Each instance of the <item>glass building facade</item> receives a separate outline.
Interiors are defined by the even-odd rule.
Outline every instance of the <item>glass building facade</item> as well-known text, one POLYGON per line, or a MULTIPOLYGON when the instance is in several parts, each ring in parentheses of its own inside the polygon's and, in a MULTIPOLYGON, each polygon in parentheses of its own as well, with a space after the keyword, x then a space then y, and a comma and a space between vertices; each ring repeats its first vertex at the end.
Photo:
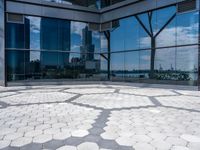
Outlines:
POLYGON ((86 23, 64 20, 48 18, 37 17, 29 16, 24 16, 24 23, 7 23, 7 33, 6 31, 7 40, 6 45, 7 49, 6 53, 7 65, 7 77, 8 81, 24 80, 47 79, 88 79, 97 80, 105 78, 106 69, 105 64, 104 58, 100 56, 101 48, 101 40, 104 35, 98 32, 94 32, 89 30, 86 23))
POLYGON ((133 81, 140 82, 163 83, 161 82, 167 83, 197 85, 198 77, 198 53, 199 49, 198 45, 199 37, 199 11, 193 11, 186 13, 178 13, 175 5, 170 7, 164 8, 125 18, 120 20, 120 26, 111 32, 111 72, 112 80, 133 81))
MULTIPOLYGON (((199 9, 188 10, 181 12, 179 7, 175 3, 168 6, 164 6, 137 13, 116 19, 110 20, 115 25, 106 30, 102 30, 102 25, 94 22, 80 21, 69 19, 22 14, 22 19, 19 23, 7 20, 6 25, 6 40, 5 45, 6 59, 6 77, 8 82, 19 81, 35 81, 47 79, 86 80, 92 80, 100 81, 104 80, 149 83, 179 84, 184 85, 198 85, 199 77, 199 26, 199 9), (95 28, 91 24, 100 26, 95 28)), ((74 5, 78 5, 93 8, 103 8, 121 1, 109 0, 95 0, 87 1, 55 0, 44 0, 46 1, 74 5)), ((148 3, 152 0, 146 0, 148 3)), ((193 0, 188 1, 195 2, 193 0)))

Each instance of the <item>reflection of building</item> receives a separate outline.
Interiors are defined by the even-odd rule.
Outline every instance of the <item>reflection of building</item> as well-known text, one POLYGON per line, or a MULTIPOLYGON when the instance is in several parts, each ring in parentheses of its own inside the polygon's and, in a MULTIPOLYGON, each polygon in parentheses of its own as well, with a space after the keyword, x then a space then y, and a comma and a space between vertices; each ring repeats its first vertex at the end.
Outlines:
POLYGON ((99 60, 95 60, 94 55, 95 46, 94 45, 92 42, 92 31, 89 31, 88 27, 85 27, 82 31, 83 38, 82 41, 82 45, 80 49, 81 51, 81 62, 82 60, 85 66, 85 69, 92 70, 98 70, 96 71, 100 70, 100 62, 99 60))
POLYGON ((90 31, 89 32, 88 27, 85 27, 82 31, 82 37, 83 37, 82 41, 82 45, 80 49, 81 49, 81 59, 84 60, 90 61, 94 60, 94 45, 92 43, 92 31, 90 31))
POLYGON ((168 1, 156 0, 133 1, 129 0, 46 0, 40 4, 36 1, 25 0, 21 1, 5 1, 0 1, 0 14, 1 18, 0 23, 0 76, 7 77, 7 81, 31 78, 34 79, 34 74, 40 74, 42 78, 50 77, 55 79, 60 78, 95 78, 104 73, 105 80, 117 80, 122 81, 127 80, 126 75, 132 81, 153 83, 157 80, 169 80, 175 83, 196 85, 199 78, 199 47, 198 32, 199 34, 199 0, 172 0, 168 1), (98 5, 101 10, 94 10, 94 5, 98 5), (29 50, 23 51, 23 49, 33 48, 29 54, 29 50), (112 78, 111 71, 117 78, 112 78), (189 80, 188 75, 191 79, 187 82, 181 82, 189 80), (85 8, 76 5, 87 6, 85 8), (6 46, 2 44, 5 40, 6 46), (135 76, 140 79, 134 79, 135 76), (116 3, 117 5, 109 6, 116 3), (6 9, 2 9, 5 5, 6 9), (37 60, 34 56, 37 55, 37 60), (70 53, 65 52, 70 51, 70 53))

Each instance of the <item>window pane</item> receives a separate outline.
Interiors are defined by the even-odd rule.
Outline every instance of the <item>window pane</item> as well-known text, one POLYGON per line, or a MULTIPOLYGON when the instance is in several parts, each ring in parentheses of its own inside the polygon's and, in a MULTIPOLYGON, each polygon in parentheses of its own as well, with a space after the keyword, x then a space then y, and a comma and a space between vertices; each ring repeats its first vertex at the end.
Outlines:
POLYGON ((39 17, 35 17, 29 16, 25 18, 28 20, 29 20, 30 24, 29 30, 25 30, 29 32, 28 34, 26 31, 26 36, 27 34, 26 38, 30 39, 30 49, 37 50, 41 49, 41 45, 40 47, 41 41, 41 37, 40 33, 41 34, 40 30, 41 26, 41 18, 39 17), (29 34, 29 38, 28 36, 29 34))
POLYGON ((125 37, 124 35, 125 41, 125 50, 134 50, 139 49, 139 24, 135 18, 136 17, 130 17, 124 20, 125 22, 125 37))
POLYGON ((66 20, 54 19, 46 18, 42 18, 41 21, 41 49, 48 50, 52 50, 69 51, 70 49, 70 22, 66 20), (54 32, 49 32, 52 31, 54 32))
POLYGON ((120 25, 120 26, 113 31, 111 33, 111 42, 110 40, 111 44, 111 50, 112 52, 119 51, 123 51, 125 47, 124 45, 125 43, 125 32, 126 24, 125 20, 121 20, 119 21, 120 25))
POLYGON ((58 60, 58 53, 56 52, 41 52, 41 56, 40 54, 41 60, 41 66, 42 74, 43 78, 48 79, 56 79, 57 77, 58 60))
POLYGON ((24 80, 25 66, 24 51, 17 51, 13 50, 11 51, 6 51, 6 56, 7 72, 7 77, 8 81, 24 80))
POLYGON ((25 48, 25 39, 24 34, 25 36, 24 29, 24 24, 8 23, 7 24, 6 40, 7 38, 6 43, 6 47, 9 48, 25 48))
POLYGON ((151 51, 149 50, 145 50, 147 51, 140 51, 140 69, 139 67, 140 71, 140 78, 149 78, 150 64, 151 55, 151 51))
POLYGON ((191 47, 185 47, 177 48, 176 68, 177 72, 179 75, 178 81, 186 81, 190 84, 196 84, 195 82, 197 81, 198 77, 198 48, 197 46, 193 46, 191 47))
POLYGON ((112 53, 111 56, 111 76, 112 80, 123 80, 124 76, 124 53, 112 53))
POLYGON ((176 80, 176 48, 170 48, 168 49, 157 49, 156 51, 155 60, 154 67, 155 65, 154 75, 155 79, 160 80, 176 80))
POLYGON ((191 13, 186 13, 178 15, 177 18, 177 45, 194 44, 198 43, 198 34, 199 18, 199 13, 197 12, 189 12, 191 13))
POLYGON ((134 79, 135 78, 139 78, 139 51, 134 51, 132 52, 126 52, 125 55, 125 69, 124 73, 125 79, 130 81, 134 79))
POLYGON ((25 51, 25 79, 30 80, 36 79, 40 79, 42 78, 41 65, 41 52, 37 51, 25 51))
POLYGON ((76 52, 78 52, 82 51, 80 50, 83 43, 82 41, 83 37, 83 34, 86 27, 86 23, 77 22, 73 22, 72 20, 71 25, 71 51, 76 52))

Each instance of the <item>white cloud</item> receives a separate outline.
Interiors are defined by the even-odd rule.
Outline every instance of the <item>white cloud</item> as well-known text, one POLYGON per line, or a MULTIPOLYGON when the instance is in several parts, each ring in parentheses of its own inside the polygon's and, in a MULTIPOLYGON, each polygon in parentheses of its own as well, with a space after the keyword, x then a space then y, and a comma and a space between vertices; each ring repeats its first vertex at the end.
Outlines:
POLYGON ((40 32, 40 30, 41 18, 39 17, 35 17, 27 16, 29 17, 25 17, 29 19, 30 23, 31 32, 38 33, 40 32))
POLYGON ((80 22, 76 22, 72 21, 71 24, 71 33, 74 33, 79 35, 82 36, 82 31, 86 26, 88 24, 80 22))

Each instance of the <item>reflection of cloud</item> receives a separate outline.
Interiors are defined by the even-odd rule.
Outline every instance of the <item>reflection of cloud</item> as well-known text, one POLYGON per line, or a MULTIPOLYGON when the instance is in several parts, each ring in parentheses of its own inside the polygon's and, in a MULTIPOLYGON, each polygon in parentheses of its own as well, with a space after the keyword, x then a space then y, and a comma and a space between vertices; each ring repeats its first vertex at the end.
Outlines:
POLYGON ((150 55, 142 55, 141 58, 142 61, 150 61, 150 55))
POLYGON ((40 60, 40 52, 30 52, 30 61, 33 61, 40 60))
POLYGON ((101 35, 101 48, 103 51, 107 50, 108 45, 106 37, 103 35, 101 35))
POLYGON ((30 21, 30 26, 31 32, 38 33, 40 32, 40 28, 41 18, 39 17, 32 17, 28 16, 30 17, 25 17, 28 18, 30 21))
POLYGON ((81 36, 82 34, 82 30, 86 27, 86 23, 78 22, 76 22, 72 21, 71 24, 71 31, 73 34, 77 34, 81 36))
MULTIPOLYGON (((165 29, 158 35, 157 40, 157 47, 168 46, 174 46, 176 43, 177 41, 177 44, 182 45, 186 44, 191 43, 193 44, 198 42, 198 23, 194 24, 189 27, 180 26, 175 28, 176 27, 168 28, 165 29)), ((145 47, 149 46, 150 40, 150 38, 148 37, 142 37, 144 38, 140 38, 140 41, 141 47, 145 47)))

